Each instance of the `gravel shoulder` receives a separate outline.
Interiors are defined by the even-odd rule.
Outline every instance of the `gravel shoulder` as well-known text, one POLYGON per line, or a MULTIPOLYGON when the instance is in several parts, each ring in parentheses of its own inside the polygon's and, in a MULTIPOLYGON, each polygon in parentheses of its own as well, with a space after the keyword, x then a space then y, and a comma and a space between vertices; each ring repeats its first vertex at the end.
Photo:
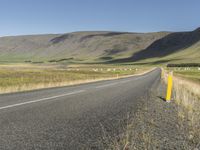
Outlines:
POLYGON ((144 94, 144 96, 141 100, 141 103, 138 104, 138 109, 136 113, 130 118, 125 132, 118 138, 117 142, 113 143, 111 149, 128 149, 126 150, 133 149, 145 149, 152 150, 159 149, 157 150, 163 149, 172 150, 176 149, 180 149, 184 150, 193 149, 198 150, 198 146, 197 148, 192 141, 189 132, 188 118, 184 118, 184 119, 180 117, 177 104, 173 100, 169 103, 165 102, 163 97, 165 96, 166 87, 163 81, 158 80, 153 86, 149 92, 144 94))

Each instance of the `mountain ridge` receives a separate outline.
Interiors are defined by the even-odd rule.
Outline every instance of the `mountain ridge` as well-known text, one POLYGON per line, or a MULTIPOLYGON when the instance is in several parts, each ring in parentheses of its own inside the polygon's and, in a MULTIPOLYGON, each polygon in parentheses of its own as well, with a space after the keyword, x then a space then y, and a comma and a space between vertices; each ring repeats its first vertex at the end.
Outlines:
MULTIPOLYGON (((133 62, 142 61, 148 59, 153 59, 157 57, 163 58, 173 54, 178 53, 193 46, 199 42, 200 38, 200 28, 197 28, 196 30, 188 32, 158 32, 142 33, 122 32, 100 31, 75 32, 63 34, 59 34, 29 35, 18 36, 0 37, 0 61, 43 61, 62 60, 78 62, 98 62, 133 62)), ((199 45, 194 48, 199 49, 199 45)), ((200 51, 198 49, 197 54, 200 51)))

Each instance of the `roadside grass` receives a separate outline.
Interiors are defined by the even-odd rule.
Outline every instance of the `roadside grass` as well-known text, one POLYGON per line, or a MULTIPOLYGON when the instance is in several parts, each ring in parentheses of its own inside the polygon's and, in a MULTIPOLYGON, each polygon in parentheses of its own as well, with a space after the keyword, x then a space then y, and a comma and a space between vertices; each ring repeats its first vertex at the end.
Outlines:
MULTIPOLYGON (((180 70, 176 68, 174 69, 173 92, 173 104, 167 104, 160 99, 156 99, 157 94, 153 92, 151 96, 147 94, 141 101, 140 105, 138 105, 138 111, 134 112, 134 116, 128 115, 126 120, 126 124, 124 127, 124 131, 113 139, 110 139, 108 135, 103 137, 107 140, 108 149, 119 150, 129 150, 146 149, 144 150, 153 149, 159 149, 166 148, 170 142, 171 149, 172 148, 191 149, 200 148, 200 85, 196 80, 192 78, 198 76, 199 72, 197 68, 195 68, 188 70, 180 70), (190 74, 190 78, 188 78, 181 74, 190 74), (152 101, 147 101, 148 97, 153 97, 152 101), (167 139, 173 136, 172 140, 167 139), (174 127, 177 133, 173 133, 174 131, 174 127), (174 122, 176 123, 170 123, 170 121, 174 122), (182 75, 180 78, 179 74, 182 75), (169 143, 165 142, 168 140, 169 143), (169 124, 169 126, 164 124, 169 124), (169 133, 169 137, 167 136, 169 133)), ((166 83, 169 70, 163 70, 162 77, 165 82, 166 83)), ((163 87, 158 86, 164 95, 166 85, 163 84, 163 80, 161 84, 163 87)))
POLYGON ((116 78, 124 76, 131 75, 138 73, 143 72, 149 68, 136 68, 133 66, 122 66, 104 65, 106 66, 100 65, 73 65, 69 66, 63 65, 36 65, 20 64, 14 65, 16 64, 11 64, 7 65, 0 65, 0 93, 5 93, 23 91, 36 89, 53 87, 71 85, 100 80, 116 78))
MULTIPOLYGON (((182 123, 187 121, 187 128, 183 125, 182 127, 184 128, 191 145, 195 145, 195 147, 200 147, 200 81, 200 71, 196 68, 184 70, 180 70, 180 67, 177 71, 177 68, 174 68, 173 91, 173 100, 174 98, 176 105, 177 103, 178 114, 179 118, 182 123)), ((167 74, 165 71, 164 76, 166 82, 167 80, 167 74)), ((167 70, 170 71, 172 70, 167 70)))
POLYGON ((192 81, 195 81, 196 83, 196 81, 200 83, 200 70, 196 69, 198 68, 192 68, 194 69, 186 70, 176 70, 174 71, 175 75, 180 76, 178 77, 182 77, 188 79, 192 81))

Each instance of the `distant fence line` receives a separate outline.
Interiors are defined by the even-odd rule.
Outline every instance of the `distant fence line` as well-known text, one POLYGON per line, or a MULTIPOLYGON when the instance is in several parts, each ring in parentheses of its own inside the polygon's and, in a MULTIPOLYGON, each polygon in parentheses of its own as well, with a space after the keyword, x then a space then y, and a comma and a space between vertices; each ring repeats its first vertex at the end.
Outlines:
POLYGON ((181 64, 168 64, 167 67, 200 67, 200 63, 183 63, 181 64))

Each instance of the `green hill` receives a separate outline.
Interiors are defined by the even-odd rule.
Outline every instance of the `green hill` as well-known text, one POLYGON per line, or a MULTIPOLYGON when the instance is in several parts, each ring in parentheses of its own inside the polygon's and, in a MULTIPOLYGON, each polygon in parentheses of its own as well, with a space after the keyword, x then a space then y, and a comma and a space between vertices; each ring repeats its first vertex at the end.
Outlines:
POLYGON ((200 63, 200 28, 197 29, 191 32, 181 32, 171 33, 164 37, 154 42, 145 49, 139 51, 135 53, 130 57, 124 59, 114 60, 117 62, 136 62, 151 63, 155 64, 164 63, 174 62, 179 63, 200 63))
POLYGON ((95 31, 91 32, 76 32, 65 34, 34 35, 21 36, 9 37, 0 37, 0 62, 22 62, 26 61, 37 62, 43 61, 48 62, 63 62, 61 61, 83 63, 90 62, 101 63, 105 62, 110 63, 122 63, 126 62, 131 63, 146 63, 155 64, 173 62, 200 62, 200 29, 189 32, 166 32, 144 33, 115 32, 99 32, 95 31))

